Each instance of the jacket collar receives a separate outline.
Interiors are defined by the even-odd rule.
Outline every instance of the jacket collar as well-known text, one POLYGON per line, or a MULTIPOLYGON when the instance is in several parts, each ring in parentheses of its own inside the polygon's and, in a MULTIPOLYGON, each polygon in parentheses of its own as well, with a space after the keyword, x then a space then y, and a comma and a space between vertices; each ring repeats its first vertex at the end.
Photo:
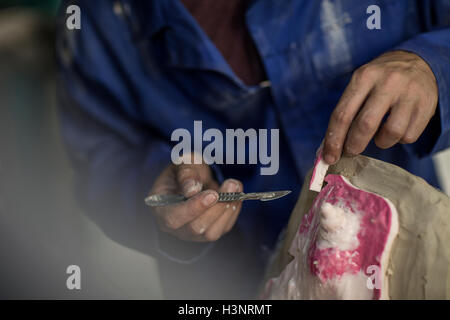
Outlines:
MULTIPOLYGON (((141 26, 145 26, 143 31, 145 35, 151 37, 178 20, 180 18, 179 13, 180 9, 182 11, 186 10, 180 0, 148 0, 144 1, 140 0, 121 0, 125 3, 128 3, 129 9, 134 8, 133 16, 141 22, 141 26)), ((257 2, 262 0, 249 0, 249 9, 257 2)))
POLYGON ((217 72, 224 74, 228 77, 240 87, 246 87, 242 82, 234 73, 219 51, 189 12, 179 0, 121 0, 125 3, 129 3, 129 14, 131 22, 135 25, 135 32, 138 38, 150 44, 157 35, 163 37, 164 41, 158 41, 158 45, 162 45, 161 49, 163 50, 165 59, 164 63, 171 67, 189 69, 199 69, 217 72))
POLYGON ((169 13, 171 8, 177 0, 148 0, 144 1, 140 0, 119 0, 122 4, 133 28, 138 37, 152 37, 170 24, 168 22, 170 17, 169 13))

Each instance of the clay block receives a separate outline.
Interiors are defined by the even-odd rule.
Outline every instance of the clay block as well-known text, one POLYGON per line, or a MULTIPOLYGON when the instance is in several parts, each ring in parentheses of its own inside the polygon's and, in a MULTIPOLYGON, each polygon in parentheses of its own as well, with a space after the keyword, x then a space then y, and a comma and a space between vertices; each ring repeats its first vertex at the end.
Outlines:
MULTIPOLYGON (((340 175, 350 182, 355 187, 387 199, 396 209, 398 217, 398 233, 393 242, 383 275, 387 282, 389 295, 383 298, 400 299, 449 299, 450 292, 450 198, 429 185, 423 180, 394 165, 363 156, 348 158, 344 157, 335 166, 330 166, 328 174, 340 175)), ((311 174, 305 180, 297 205, 292 214, 284 237, 268 269, 266 280, 266 284, 270 282, 268 279, 279 276, 293 258, 288 249, 292 249, 294 237, 298 233, 303 217, 311 208, 312 204, 318 193, 308 190, 311 174)), ((304 275, 289 284, 300 288, 299 283, 306 274, 311 274, 311 270, 303 270, 304 275)), ((370 298, 367 296, 353 297, 350 293, 349 298, 370 298)), ((304 267, 300 263, 297 267, 304 267)))

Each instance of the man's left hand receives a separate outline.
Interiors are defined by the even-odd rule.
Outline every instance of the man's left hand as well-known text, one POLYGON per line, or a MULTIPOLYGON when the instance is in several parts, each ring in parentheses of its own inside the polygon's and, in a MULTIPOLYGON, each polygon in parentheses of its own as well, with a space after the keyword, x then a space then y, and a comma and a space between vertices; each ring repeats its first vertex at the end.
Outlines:
POLYGON ((435 77, 429 65, 421 58, 415 54, 403 51, 395 51, 384 54, 356 70, 331 116, 324 143, 324 160, 330 164, 337 162, 343 152, 353 156, 363 152, 372 138, 378 147, 385 149, 391 147, 397 143, 412 143, 416 141, 425 129, 436 110, 438 99, 438 90, 435 77), (384 116, 388 115, 386 121, 383 123, 384 116))

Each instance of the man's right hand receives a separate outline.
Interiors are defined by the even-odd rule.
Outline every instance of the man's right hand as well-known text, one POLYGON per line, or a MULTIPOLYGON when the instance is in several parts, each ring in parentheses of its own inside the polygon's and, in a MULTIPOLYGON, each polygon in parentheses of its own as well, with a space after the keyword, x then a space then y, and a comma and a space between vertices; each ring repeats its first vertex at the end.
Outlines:
POLYGON ((242 192, 243 188, 242 183, 233 179, 226 180, 221 186, 214 180, 211 169, 207 164, 188 164, 174 165, 172 164, 165 168, 156 180, 149 194, 170 194, 174 193, 183 194, 188 200, 180 204, 154 208, 154 212, 159 223, 161 229, 183 240, 203 242, 216 240, 226 233, 229 232, 235 223, 241 209, 241 201, 222 203, 218 203, 218 192, 242 192))

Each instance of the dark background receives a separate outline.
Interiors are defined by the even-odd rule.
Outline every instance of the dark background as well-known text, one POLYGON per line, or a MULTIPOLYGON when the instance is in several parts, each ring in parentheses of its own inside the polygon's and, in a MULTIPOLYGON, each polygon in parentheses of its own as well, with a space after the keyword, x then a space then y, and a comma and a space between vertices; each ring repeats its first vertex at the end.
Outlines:
POLYGON ((54 19, 59 1, 0 1, 0 298, 62 299, 83 298, 161 298, 157 266, 151 258, 121 246, 105 237, 98 228, 85 217, 74 200, 72 186, 72 171, 60 138, 55 89, 55 72, 53 48, 54 42, 54 19), (66 268, 73 263, 81 267, 81 290, 67 290, 66 285, 66 268))

